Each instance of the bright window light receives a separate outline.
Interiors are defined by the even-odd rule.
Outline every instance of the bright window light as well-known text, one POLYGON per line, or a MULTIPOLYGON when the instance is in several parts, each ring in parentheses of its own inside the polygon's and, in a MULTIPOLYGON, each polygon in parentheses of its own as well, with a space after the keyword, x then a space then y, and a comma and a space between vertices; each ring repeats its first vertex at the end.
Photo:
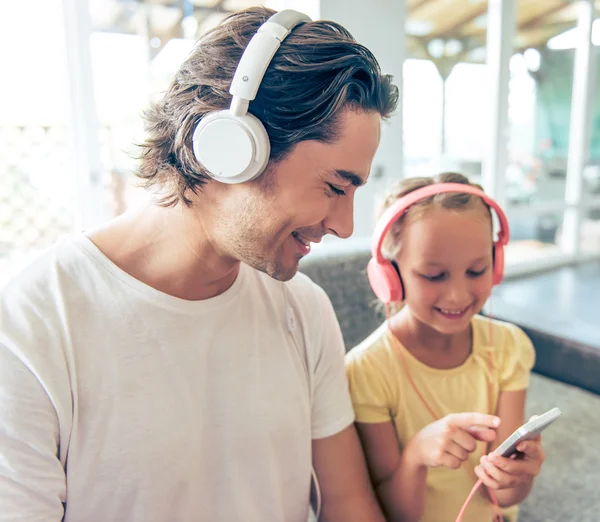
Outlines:
MULTIPOLYGON (((548 49, 559 50, 572 49, 576 47, 577 37, 577 28, 573 28, 562 33, 550 39, 547 44, 548 49)), ((593 24, 592 29, 592 41, 595 46, 600 46, 600 19, 596 19, 593 24)))

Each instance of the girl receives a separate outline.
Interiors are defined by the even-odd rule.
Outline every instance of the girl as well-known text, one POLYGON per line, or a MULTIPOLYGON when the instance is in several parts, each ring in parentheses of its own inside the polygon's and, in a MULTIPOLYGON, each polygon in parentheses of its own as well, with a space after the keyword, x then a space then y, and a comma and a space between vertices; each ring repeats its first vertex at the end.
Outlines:
POLYGON ((374 257, 369 266, 369 278, 376 293, 395 313, 388 313, 388 321, 347 355, 347 370, 359 434, 363 444, 372 481, 385 512, 391 521, 453 522, 478 479, 484 484, 468 504, 463 521, 489 522, 499 515, 491 499, 505 509, 506 520, 516 521, 516 505, 527 496, 545 458, 539 440, 520 443, 516 460, 489 453, 524 422, 525 395, 534 358, 533 345, 522 330, 513 325, 477 316, 502 276, 503 246, 508 240, 508 226, 501 210, 497 208, 502 230, 496 244, 492 237, 493 222, 490 206, 497 206, 463 175, 448 173, 435 178, 407 178, 386 198, 374 238, 374 257), (468 190, 479 195, 458 192, 468 190))

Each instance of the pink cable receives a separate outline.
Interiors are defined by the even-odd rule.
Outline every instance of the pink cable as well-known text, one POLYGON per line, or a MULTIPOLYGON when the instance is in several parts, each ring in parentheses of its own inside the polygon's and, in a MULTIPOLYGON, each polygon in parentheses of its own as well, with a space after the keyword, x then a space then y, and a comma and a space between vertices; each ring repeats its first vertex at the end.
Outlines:
MULTIPOLYGON (((463 515, 467 508, 469 503, 479 487, 484 483, 479 479, 474 486, 469 494, 458 515, 456 522, 462 522, 463 515)), ((500 507, 496 497, 492 491, 488 487, 488 492, 493 503, 496 508, 494 515, 494 520, 497 522, 503 522, 502 516, 499 511, 500 507)))
MULTIPOLYGON (((467 508, 469 503, 479 487, 483 484, 480 478, 475 484, 464 503, 455 522, 462 522, 462 518, 467 508)), ((504 522, 500 511, 500 507, 497 499, 492 490, 488 488, 488 494, 495 508, 494 521, 499 522, 504 522)), ((488 330, 489 332, 490 344, 493 345, 493 332, 492 323, 493 319, 492 312, 492 300, 490 297, 488 320, 488 330)))
POLYGON ((456 522, 462 522, 462 518, 470 501, 482 483, 482 481, 478 480, 475 484, 468 496, 460 511, 456 520, 456 522))

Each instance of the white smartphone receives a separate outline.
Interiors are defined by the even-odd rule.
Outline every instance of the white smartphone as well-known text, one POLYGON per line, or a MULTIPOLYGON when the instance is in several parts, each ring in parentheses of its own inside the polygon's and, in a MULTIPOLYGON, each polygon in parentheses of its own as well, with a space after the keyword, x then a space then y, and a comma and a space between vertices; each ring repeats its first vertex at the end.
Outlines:
POLYGON ((517 451, 516 446, 521 442, 525 440, 530 440, 534 438, 557 419, 561 414, 560 409, 556 407, 526 423, 515 431, 499 446, 493 452, 504 457, 509 457, 517 451))

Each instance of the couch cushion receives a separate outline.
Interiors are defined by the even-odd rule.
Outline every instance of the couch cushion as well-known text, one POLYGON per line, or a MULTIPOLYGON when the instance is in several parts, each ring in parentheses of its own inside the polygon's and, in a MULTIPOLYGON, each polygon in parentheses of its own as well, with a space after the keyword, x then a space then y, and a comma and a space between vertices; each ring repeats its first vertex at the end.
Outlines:
POLYGON ((586 522, 595 522, 600 520, 600 496, 597 491, 600 477, 600 417, 597 413, 600 409, 600 396, 566 384, 535 374, 531 378, 526 410, 528 417, 534 414, 540 414, 555 406, 561 408, 562 416, 545 431, 542 437, 546 460, 532 492, 521 506, 519 522, 557 522, 561 521, 586 522))

